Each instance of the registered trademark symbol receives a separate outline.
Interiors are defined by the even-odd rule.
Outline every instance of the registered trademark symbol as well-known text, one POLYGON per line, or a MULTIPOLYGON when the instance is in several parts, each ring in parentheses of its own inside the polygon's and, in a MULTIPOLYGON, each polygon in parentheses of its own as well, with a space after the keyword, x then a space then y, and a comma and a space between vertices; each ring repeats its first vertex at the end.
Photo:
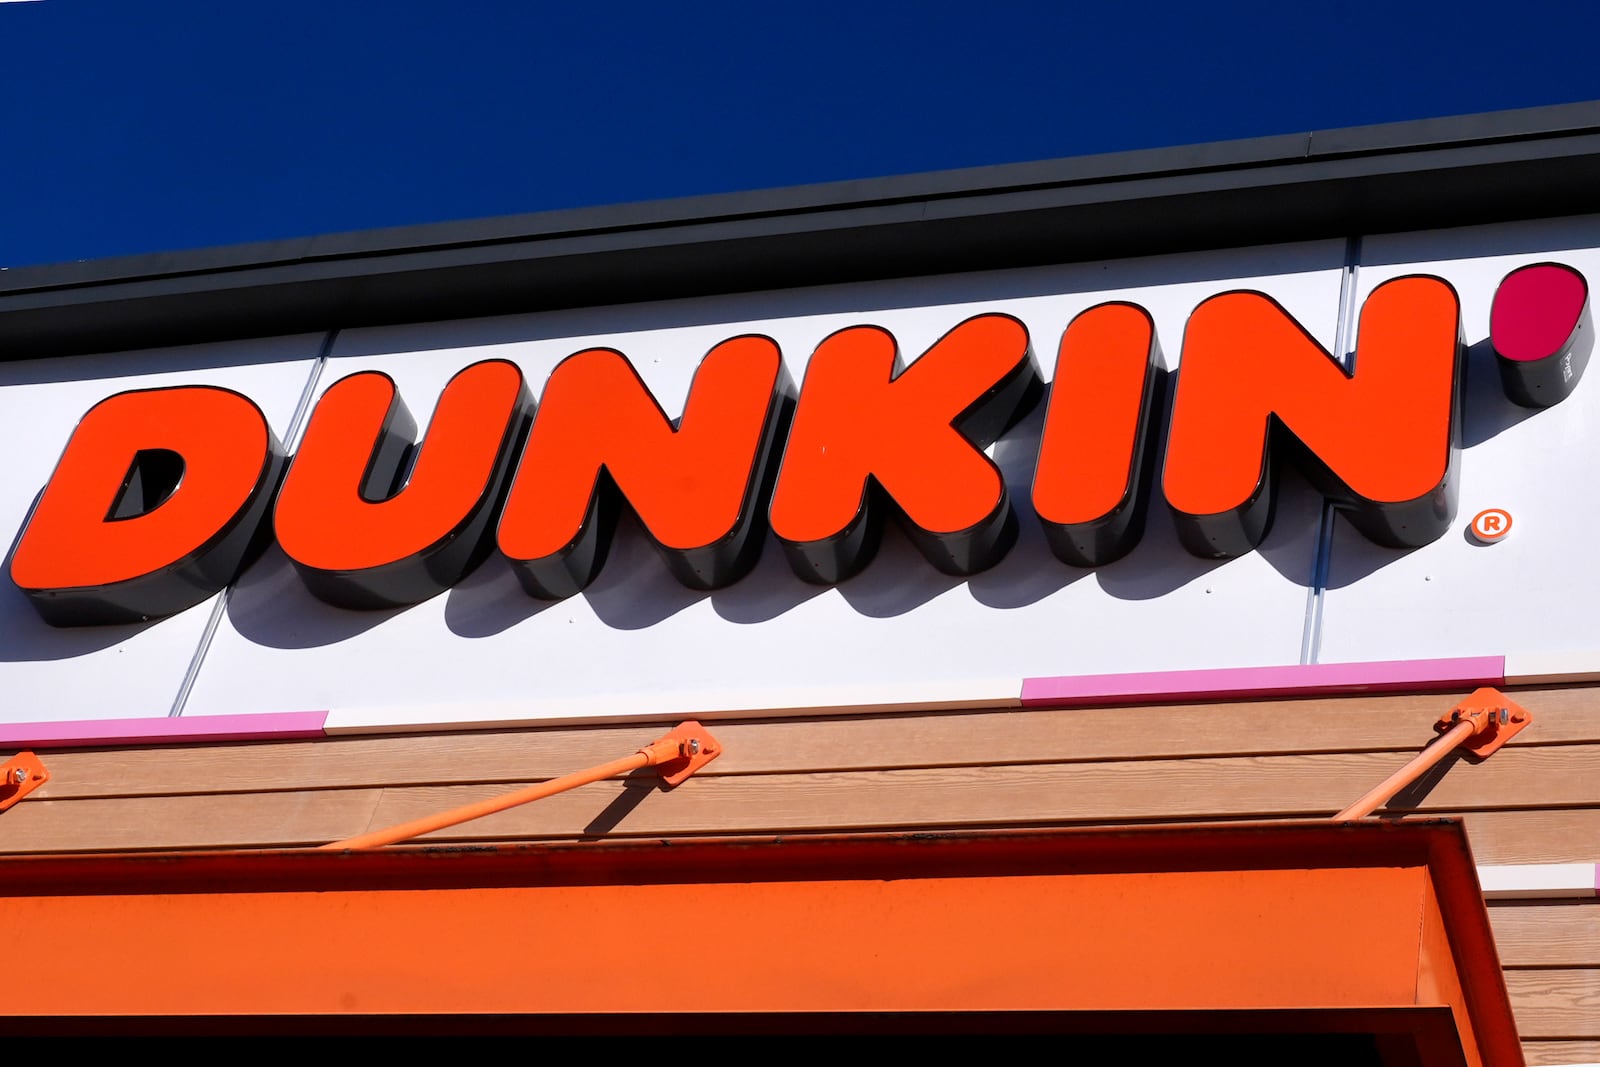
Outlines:
POLYGON ((1513 523, 1512 515, 1507 511, 1499 508, 1489 508, 1481 511, 1474 516, 1471 522, 1471 532, 1474 538, 1483 543, 1492 543, 1502 540, 1510 533, 1513 523))

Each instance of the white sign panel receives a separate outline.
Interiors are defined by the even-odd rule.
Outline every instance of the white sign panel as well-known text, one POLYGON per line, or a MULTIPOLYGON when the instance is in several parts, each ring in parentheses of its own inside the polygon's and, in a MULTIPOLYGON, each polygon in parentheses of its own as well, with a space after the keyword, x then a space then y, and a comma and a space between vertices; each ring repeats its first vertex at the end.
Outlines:
MULTIPOLYGON (((330 730, 898 706, 1014 703, 1025 679, 1589 649, 1579 612, 1588 511, 1581 487, 1600 396, 1575 367, 1569 396, 1520 407, 1498 382, 1489 311, 1512 271, 1553 262, 1579 281, 1600 273, 1600 223, 1594 219, 1365 240, 1356 259, 1341 241, 340 332, 336 335, 0 366, 0 399, 14 462, 0 481, 0 518, 13 532, 0 667, 11 722, 326 711, 330 730), (658 517, 701 518, 706 489, 691 466, 629 499, 598 570, 585 555, 603 508, 554 553, 516 548, 556 521, 558 487, 590 442, 561 429, 652 397, 672 448, 708 422, 690 403, 730 343, 774 374, 771 467, 756 466, 746 502, 774 525, 741 556, 736 537, 701 550, 674 546, 658 517), (1137 417, 1149 440, 1143 536, 1122 503, 1072 519, 1052 491, 1114 500, 1122 484, 1090 485, 1106 445, 1137 417), (227 470, 204 457, 184 404, 210 405, 218 437, 230 432, 244 397, 268 429, 234 507, 227 470), (859 545, 873 521, 825 528, 813 521, 854 462, 872 475, 871 506, 892 514, 875 554, 859 545), (1017 524, 928 517, 985 476, 980 448, 998 470, 1017 524), (228 530, 146 566, 155 515, 232 514, 228 530), (208 592, 219 543, 258 528, 277 537, 208 592), (1498 539, 1466 533, 1483 509, 1502 509, 1514 532, 1498 539), (497 550, 472 567, 465 546, 502 516, 497 550), (384 451, 351 427, 391 411, 384 451), (117 468, 108 504, 73 494, 117 468), (432 513, 460 499, 462 520, 431 534, 432 513), (148 622, 139 614, 149 594, 183 606, 148 622), (868 369, 897 349, 903 369, 874 383, 868 369), (116 440, 125 427, 149 436, 124 458, 116 440), (1053 394, 1032 404, 1031 374, 1053 394), (418 550, 382 555, 409 536, 418 550)), ((1533 390, 1556 362, 1524 355, 1533 390)))

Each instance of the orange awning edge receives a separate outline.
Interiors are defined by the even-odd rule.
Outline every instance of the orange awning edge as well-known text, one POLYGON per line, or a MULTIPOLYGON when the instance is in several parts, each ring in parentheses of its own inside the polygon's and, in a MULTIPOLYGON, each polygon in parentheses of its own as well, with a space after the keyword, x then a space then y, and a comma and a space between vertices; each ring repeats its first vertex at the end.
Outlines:
POLYGON ((27 978, 9 988, 6 1025, 14 1030, 56 1019, 361 1018, 507 1019, 834 1018, 1034 1018, 1059 1029, 1093 1033, 1131 1024, 1197 1032, 1401 1031, 1422 1046, 1455 1045, 1454 1063, 1520 1064, 1521 1052, 1465 831, 1453 821, 1221 824, 1162 827, 587 843, 468 848, 407 847, 348 854, 313 849, 0 858, 0 918, 13 959, 27 960, 27 978))

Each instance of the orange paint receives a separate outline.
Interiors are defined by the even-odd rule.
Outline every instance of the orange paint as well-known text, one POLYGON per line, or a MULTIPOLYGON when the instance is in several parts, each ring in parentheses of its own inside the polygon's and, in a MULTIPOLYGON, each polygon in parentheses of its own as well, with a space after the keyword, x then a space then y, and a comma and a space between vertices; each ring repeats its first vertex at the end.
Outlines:
POLYGON ((1398 547, 1423 545, 1443 535, 1454 515, 1455 485, 1450 476, 1456 453, 1455 430, 1462 349, 1455 291, 1441 279, 1417 276, 1387 281, 1371 293, 1361 313, 1353 374, 1345 370, 1276 303, 1261 293, 1233 292, 1210 298, 1195 309, 1186 330, 1166 457, 1164 487, 1186 547, 1204 556, 1233 556, 1252 549, 1264 536, 1271 509, 1268 430, 1279 423, 1309 451, 1309 475, 1370 539, 1398 547))
POLYGON ((316 595, 346 607, 383 607, 418 602, 450 586, 481 560, 499 486, 507 473, 529 402, 519 369, 507 361, 491 360, 471 365, 454 376, 440 395, 431 423, 402 486, 393 486, 403 449, 411 442, 414 426, 389 376, 374 372, 355 373, 334 384, 320 397, 278 499, 274 527, 280 544, 316 595))
POLYGON ((788 388, 778 346, 769 337, 747 336, 726 340, 711 350, 697 370, 681 419, 674 426, 625 356, 609 349, 588 349, 564 360, 550 376, 499 525, 498 543, 532 594, 549 597, 570 596, 588 584, 601 566, 617 512, 615 493, 627 501, 680 580, 695 588, 715 588, 737 579, 754 563, 760 535, 758 491, 788 388))
POLYGON ((48 622, 62 624, 133 621, 168 614, 199 602, 232 581, 243 561, 283 457, 279 445, 257 405, 239 394, 212 386, 126 391, 92 407, 75 429, 18 543, 11 565, 11 579, 29 595, 48 622), (142 469, 165 485, 135 485, 142 469), (139 491, 149 491, 148 499, 130 499, 139 491), (143 464, 152 455, 162 461, 143 464))

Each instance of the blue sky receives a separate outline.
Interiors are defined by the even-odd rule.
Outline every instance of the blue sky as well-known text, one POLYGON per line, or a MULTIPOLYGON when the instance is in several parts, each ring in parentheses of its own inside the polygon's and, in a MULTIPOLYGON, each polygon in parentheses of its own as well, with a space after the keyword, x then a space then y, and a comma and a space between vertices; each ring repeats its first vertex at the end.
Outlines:
POLYGON ((1205 4, 964 3, 594 4, 300 0, 255 4, 105 0, 0 0, 0 265, 16 266, 413 223, 1077 155, 1600 98, 1600 3, 1559 3, 1205 4))

